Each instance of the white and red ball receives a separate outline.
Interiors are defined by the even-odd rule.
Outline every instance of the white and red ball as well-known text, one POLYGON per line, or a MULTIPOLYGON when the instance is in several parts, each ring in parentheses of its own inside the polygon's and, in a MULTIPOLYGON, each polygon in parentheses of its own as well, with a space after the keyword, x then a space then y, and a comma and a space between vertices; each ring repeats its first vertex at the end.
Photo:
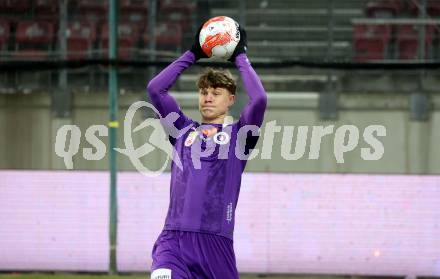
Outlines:
POLYGON ((214 57, 224 59, 229 59, 234 51, 240 39, 239 25, 236 21, 229 17, 225 16, 217 16, 206 21, 202 27, 199 36, 199 42, 202 49, 208 57, 214 57))

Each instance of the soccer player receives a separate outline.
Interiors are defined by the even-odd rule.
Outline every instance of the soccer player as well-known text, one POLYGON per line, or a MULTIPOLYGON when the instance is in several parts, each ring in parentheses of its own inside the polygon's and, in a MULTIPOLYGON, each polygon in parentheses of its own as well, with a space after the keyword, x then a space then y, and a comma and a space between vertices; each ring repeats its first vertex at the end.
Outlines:
MULTIPOLYGON (((205 278, 230 279, 239 278, 233 246, 233 234, 236 208, 241 182, 241 176, 247 161, 236 156, 236 145, 244 145, 244 155, 256 146, 258 135, 245 138, 245 142, 240 142, 239 130, 251 124, 261 128, 267 103, 267 96, 260 80, 250 63, 246 54, 247 43, 245 30, 240 27, 240 40, 230 60, 239 70, 249 101, 242 112, 238 121, 234 123, 225 122, 229 107, 233 105, 235 100, 236 83, 229 71, 210 69, 202 74, 197 83, 199 91, 199 110, 201 114, 201 124, 189 118, 181 111, 176 101, 168 92, 181 73, 201 58, 207 57, 199 45, 197 32, 192 48, 168 66, 149 82, 147 91, 153 104, 161 114, 162 119, 170 113, 174 112, 180 115, 172 125, 179 130, 191 126, 182 136, 176 138, 168 137, 182 163, 183 169, 179 168, 173 161, 171 169, 170 202, 164 228, 154 245, 152 253, 153 262, 151 279, 182 279, 205 278), (223 146, 228 146, 227 158, 220 158, 220 151, 223 146), (196 165, 192 157, 201 155, 210 154, 200 157, 200 166, 196 165), (197 144, 201 145, 199 149, 193 147, 197 144)), ((247 135, 251 134, 248 129, 243 134, 247 135)))

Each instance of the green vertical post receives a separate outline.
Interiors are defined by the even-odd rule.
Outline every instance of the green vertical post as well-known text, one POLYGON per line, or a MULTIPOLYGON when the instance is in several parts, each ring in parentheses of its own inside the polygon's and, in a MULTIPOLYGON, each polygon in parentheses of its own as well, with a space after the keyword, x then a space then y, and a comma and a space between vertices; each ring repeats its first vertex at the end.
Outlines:
MULTIPOLYGON (((337 119, 338 115, 338 96, 335 87, 333 83, 333 71, 328 69, 327 74, 327 80, 326 89, 320 93, 319 102, 320 118, 323 120, 333 120, 337 119)), ((327 53, 326 58, 327 61, 331 61, 333 56, 334 29, 334 8, 335 0, 329 0, 327 9, 329 18, 328 23, 327 53)))
MULTIPOLYGON (((109 268, 110 274, 117 274, 117 213, 117 154, 115 150, 117 139, 118 117, 118 72, 116 67, 114 64, 109 67, 109 131, 110 153, 109 161, 110 165, 110 222, 109 226, 110 248, 110 255, 109 268)), ((117 58, 118 46, 118 19, 117 0, 110 0, 109 3, 109 59, 113 60, 117 58)))

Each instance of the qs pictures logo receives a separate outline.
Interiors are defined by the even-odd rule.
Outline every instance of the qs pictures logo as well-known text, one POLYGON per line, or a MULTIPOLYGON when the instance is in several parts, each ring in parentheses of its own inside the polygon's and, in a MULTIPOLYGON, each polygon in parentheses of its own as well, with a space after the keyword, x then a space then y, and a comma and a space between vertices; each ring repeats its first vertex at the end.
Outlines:
MULTIPOLYGON (((344 125, 337 127, 333 125, 323 126, 283 126, 277 125, 276 121, 269 121, 262 127, 251 125, 245 125, 235 130, 231 125, 224 124, 223 130, 206 139, 210 144, 219 145, 218 160, 227 159, 232 155, 241 160, 252 160, 258 157, 262 160, 273 159, 274 148, 283 160, 290 161, 305 158, 316 161, 322 155, 320 151, 323 137, 332 137, 333 156, 338 164, 345 163, 344 154, 355 151, 360 142, 364 147, 360 148, 360 157, 366 161, 380 160, 383 156, 385 151, 381 138, 387 135, 386 127, 382 125, 370 125, 362 129, 352 125, 344 125), (255 148, 247 154, 243 153, 249 136, 253 137, 259 136, 261 144, 260 149, 255 148), (233 129, 234 130, 236 140, 233 144, 231 138, 233 129), (281 138, 281 144, 274 142, 276 137, 281 138), (307 157, 306 150, 310 151, 307 157), (234 148, 231 153, 230 148, 234 148)), ((156 176, 162 173, 171 159, 179 169, 183 170, 182 163, 174 146, 168 140, 168 136, 177 139, 182 138, 182 148, 189 148, 193 167, 197 169, 201 169, 201 159, 211 156, 216 148, 207 148, 203 150, 199 135, 201 126, 194 122, 179 130, 174 124, 180 116, 177 112, 172 112, 163 118, 155 107, 146 101, 138 101, 130 106, 125 116, 123 131, 123 137, 125 148, 114 148, 117 152, 128 157, 135 168, 144 175, 151 176, 156 176), (147 156, 157 148, 166 154, 166 160, 159 170, 154 171, 149 169, 143 164, 141 159, 147 156), (148 118, 132 129, 135 113, 142 108, 151 109, 160 119, 148 118), (135 147, 132 135, 149 127, 153 130, 146 141, 140 147, 135 147)), ((79 151, 82 134, 80 128, 75 125, 65 125, 59 129, 56 136, 55 153, 63 159, 67 169, 73 169, 73 158, 79 151)), ((85 140, 93 147, 83 148, 82 155, 86 160, 100 160, 104 158, 107 150, 106 146, 100 137, 108 137, 108 128, 103 125, 92 125, 85 132, 85 140)), ((331 155, 326 153, 325 157, 331 155)))

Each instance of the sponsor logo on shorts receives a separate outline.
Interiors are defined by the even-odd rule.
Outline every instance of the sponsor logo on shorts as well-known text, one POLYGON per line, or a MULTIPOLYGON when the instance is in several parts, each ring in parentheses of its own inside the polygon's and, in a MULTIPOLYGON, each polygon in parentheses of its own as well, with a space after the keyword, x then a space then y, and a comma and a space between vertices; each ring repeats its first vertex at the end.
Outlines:
POLYGON ((171 269, 161 268, 153 271, 151 275, 151 279, 171 279, 171 269))

